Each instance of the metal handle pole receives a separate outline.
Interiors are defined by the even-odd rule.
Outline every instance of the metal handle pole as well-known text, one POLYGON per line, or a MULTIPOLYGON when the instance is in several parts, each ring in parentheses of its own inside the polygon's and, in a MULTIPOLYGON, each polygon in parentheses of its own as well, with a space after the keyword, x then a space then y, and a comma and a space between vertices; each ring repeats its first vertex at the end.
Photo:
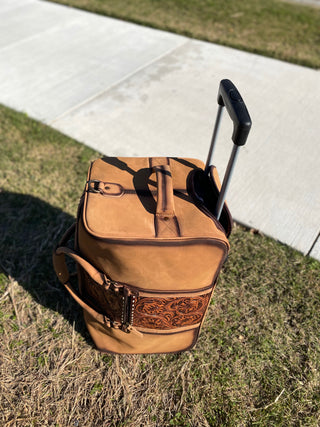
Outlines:
POLYGON ((215 215, 217 219, 218 220, 219 220, 223 207, 225 201, 226 195, 230 181, 233 171, 234 166, 237 158, 238 152, 238 151, 240 147, 236 145, 234 145, 230 157, 224 177, 221 189, 217 203, 216 208, 215 215))
POLYGON ((213 133, 210 147, 209 151, 205 168, 205 173, 208 174, 212 159, 213 155, 214 148, 218 133, 222 115, 223 109, 223 105, 219 105, 217 115, 213 133))

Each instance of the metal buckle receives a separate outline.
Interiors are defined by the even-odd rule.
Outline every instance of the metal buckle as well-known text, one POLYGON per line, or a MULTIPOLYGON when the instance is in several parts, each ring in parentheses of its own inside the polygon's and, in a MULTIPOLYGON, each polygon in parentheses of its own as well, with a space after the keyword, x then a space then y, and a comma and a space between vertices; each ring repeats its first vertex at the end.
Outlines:
POLYGON ((112 322, 112 327, 114 327, 128 333, 130 332, 130 328, 133 322, 134 311, 136 299, 138 293, 129 288, 123 284, 117 282, 105 277, 104 288, 112 293, 118 297, 122 299, 121 322, 112 322))
POLYGON ((100 193, 100 189, 98 188, 97 188, 100 183, 100 181, 95 179, 87 181, 88 187, 88 191, 95 193, 100 193), (93 184, 93 186, 90 185, 93 184))
POLYGON ((95 193, 99 193, 104 196, 113 197, 120 197, 124 194, 124 190, 122 186, 120 184, 109 182, 104 182, 96 179, 92 179, 92 180, 87 181, 88 186, 87 191, 95 193))

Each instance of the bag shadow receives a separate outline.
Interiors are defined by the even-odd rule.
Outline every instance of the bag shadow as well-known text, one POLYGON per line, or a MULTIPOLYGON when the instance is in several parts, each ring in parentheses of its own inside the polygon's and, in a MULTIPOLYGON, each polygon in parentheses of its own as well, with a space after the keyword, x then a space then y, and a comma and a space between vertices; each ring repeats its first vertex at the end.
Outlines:
POLYGON ((58 280, 55 274, 52 263, 52 253, 53 249, 65 231, 76 220, 72 216, 34 196, 2 191, 0 195, 0 267, 7 276, 11 276, 16 281, 41 305, 60 314, 72 324, 75 323, 75 328, 91 345, 92 342, 86 328, 80 307, 76 304, 58 280))

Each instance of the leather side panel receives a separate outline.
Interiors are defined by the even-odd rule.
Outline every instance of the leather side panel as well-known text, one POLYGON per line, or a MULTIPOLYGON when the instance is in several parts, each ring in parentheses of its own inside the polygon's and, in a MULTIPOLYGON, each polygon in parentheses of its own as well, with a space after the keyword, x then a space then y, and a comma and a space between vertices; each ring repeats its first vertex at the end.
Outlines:
POLYGON ((79 249, 84 257, 100 271, 104 273, 113 280, 130 284, 141 289, 163 291, 196 290, 210 286, 215 280, 228 253, 228 241, 224 242, 205 238, 196 240, 184 241, 179 240, 170 242, 146 241, 115 241, 95 239, 83 228, 82 220, 79 224, 79 249))
POLYGON ((199 332, 199 326, 192 329, 176 333, 169 333, 158 331, 154 334, 150 333, 145 333, 138 335, 133 331, 129 333, 125 333, 118 329, 114 329, 103 326, 97 322, 88 313, 84 312, 85 321, 89 332, 98 350, 102 352, 125 354, 143 354, 166 353, 173 353, 183 351, 190 349, 195 345, 199 332))

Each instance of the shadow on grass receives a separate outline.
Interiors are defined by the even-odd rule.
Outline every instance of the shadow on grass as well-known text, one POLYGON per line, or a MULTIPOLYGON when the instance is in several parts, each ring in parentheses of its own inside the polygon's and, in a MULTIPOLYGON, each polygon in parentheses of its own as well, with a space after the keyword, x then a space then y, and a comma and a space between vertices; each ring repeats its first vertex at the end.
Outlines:
POLYGON ((91 344, 91 340, 87 332, 80 307, 70 298, 68 293, 58 280, 53 269, 52 260, 52 250, 64 232, 74 221, 73 217, 41 200, 33 196, 7 192, 0 192, 0 265, 4 272, 15 280, 39 303, 43 306, 59 313, 72 324, 75 323, 75 329, 91 344))

